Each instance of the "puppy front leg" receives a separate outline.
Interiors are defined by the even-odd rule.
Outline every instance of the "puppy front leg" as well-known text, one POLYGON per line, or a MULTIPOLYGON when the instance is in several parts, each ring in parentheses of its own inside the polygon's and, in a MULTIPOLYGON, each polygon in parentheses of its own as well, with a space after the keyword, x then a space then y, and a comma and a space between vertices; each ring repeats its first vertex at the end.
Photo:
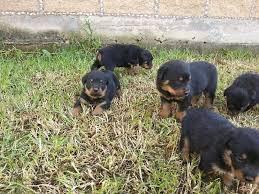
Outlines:
POLYGON ((212 173, 220 176, 225 186, 231 186, 234 178, 233 174, 232 172, 222 168, 219 164, 221 159, 219 158, 217 153, 212 149, 208 150, 207 150, 201 153, 201 157, 199 167, 199 169, 208 173, 212 173))
POLYGON ((170 116, 171 116, 171 102, 166 99, 165 98, 161 96, 160 98, 161 100, 161 104, 160 108, 159 115, 161 118, 166 118, 170 116))
POLYGON ((104 110, 109 109, 109 108, 111 104, 111 102, 105 101, 103 101, 103 102, 97 105, 92 113, 94 115, 98 115, 102 114, 104 110))
POLYGON ((184 162, 188 162, 190 159, 190 145, 189 138, 188 138, 182 134, 181 136, 180 143, 180 149, 182 156, 182 160, 183 158, 184 162))
POLYGON ((190 105, 189 99, 184 99, 184 101, 180 102, 178 102, 178 108, 176 114, 176 119, 181 122, 186 114, 186 111, 190 105))
POLYGON ((81 98, 77 99, 75 103, 72 111, 72 115, 75 117, 79 116, 82 112, 83 110, 81 104, 80 99, 81 98))

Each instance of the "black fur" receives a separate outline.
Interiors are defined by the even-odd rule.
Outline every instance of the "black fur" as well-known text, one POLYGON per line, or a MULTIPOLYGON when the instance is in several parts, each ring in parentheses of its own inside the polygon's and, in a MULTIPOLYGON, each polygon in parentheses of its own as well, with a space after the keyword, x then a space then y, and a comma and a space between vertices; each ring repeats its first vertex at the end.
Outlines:
POLYGON ((82 102, 84 103, 88 103, 92 105, 96 106, 99 104, 103 103, 101 106, 102 109, 109 109, 112 101, 115 96, 120 92, 120 85, 119 81, 115 75, 112 71, 104 70, 100 71, 98 70, 94 70, 90 72, 83 76, 82 80, 83 88, 81 94, 79 98, 76 102, 74 106, 74 108, 80 108, 82 102), (92 90, 94 94, 90 95, 89 95, 86 91, 87 90, 92 90))
POLYGON ((122 67, 131 68, 131 67, 139 65, 143 67, 148 69, 152 68, 152 63, 153 57, 150 51, 143 49, 138 46, 134 45, 120 44, 114 44, 103 48, 98 51, 96 59, 91 69, 98 69, 104 65, 105 69, 113 71, 115 67, 122 67), (100 59, 97 57, 100 56, 100 59))
POLYGON ((236 78, 232 84, 232 85, 227 88, 224 92, 224 96, 226 96, 227 106, 229 111, 233 114, 237 114, 241 112, 244 112, 248 110, 254 106, 259 103, 259 74, 257 73, 245 73, 236 78))
MULTIPOLYGON (((239 128, 235 126, 222 116, 207 109, 198 109, 190 108, 187 112, 182 122, 180 145, 180 150, 182 150, 184 146, 184 141, 186 137, 189 142, 190 149, 189 153, 195 153, 199 154, 201 158, 200 161, 199 168, 207 173, 214 172, 213 165, 215 165, 224 171, 229 173, 233 173, 224 156, 225 151, 230 151, 231 164, 235 170, 239 170, 243 173, 242 177, 235 177, 244 181, 255 182, 259 185, 259 130, 248 128, 239 128)), ((233 174, 234 178, 235 174, 233 174)))
POLYGON ((192 97, 197 96, 203 94, 209 98, 212 104, 215 97, 215 93, 217 85, 217 71, 214 65, 207 62, 201 61, 186 63, 182 61, 176 60, 171 61, 167 62, 160 67, 157 74, 157 78, 156 82, 157 88, 161 95, 161 102, 168 102, 170 103, 174 101, 178 103, 178 108, 180 112, 185 111, 191 104, 192 97), (169 80, 169 85, 175 90, 182 91, 183 95, 179 96, 175 96, 168 92, 163 90, 161 86, 167 80, 169 80), (181 78, 183 80, 178 80, 181 78))

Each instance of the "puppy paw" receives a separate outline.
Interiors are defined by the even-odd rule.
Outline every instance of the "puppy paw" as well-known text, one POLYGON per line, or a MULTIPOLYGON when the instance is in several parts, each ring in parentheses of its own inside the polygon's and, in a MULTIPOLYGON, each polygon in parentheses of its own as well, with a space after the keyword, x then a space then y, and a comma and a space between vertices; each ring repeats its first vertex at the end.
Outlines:
POLYGON ((80 107, 74 107, 72 111, 72 115, 73 117, 77 117, 81 114, 83 110, 82 111, 82 107, 78 106, 80 107))
POLYGON ((224 174, 222 177, 222 180, 225 186, 229 187, 230 188, 233 184, 234 177, 230 174, 226 173, 228 174, 224 174))
POLYGON ((95 115, 99 115, 103 113, 103 109, 99 106, 98 106, 93 110, 92 114, 95 115))

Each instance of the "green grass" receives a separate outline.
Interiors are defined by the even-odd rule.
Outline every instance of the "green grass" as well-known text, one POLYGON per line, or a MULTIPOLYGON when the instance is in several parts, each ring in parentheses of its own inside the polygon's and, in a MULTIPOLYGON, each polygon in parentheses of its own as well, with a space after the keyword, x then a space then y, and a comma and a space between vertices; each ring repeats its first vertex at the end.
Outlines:
POLYGON ((69 48, 57 49, 53 54, 46 50, 40 50, 34 53, 24 53, 18 50, 2 51, 0 55, 0 178, 0 191, 4 193, 8 192, 15 193, 91 193, 215 193, 235 193, 239 191, 249 192, 254 187, 247 185, 231 189, 221 188, 220 179, 205 180, 197 167, 198 161, 194 159, 191 164, 184 165, 177 151, 180 126, 174 118, 158 119, 159 97, 155 87, 155 79, 157 70, 160 64, 170 59, 180 59, 189 61, 198 60, 206 60, 216 64, 219 72, 219 81, 215 105, 216 109, 238 126, 258 127, 259 119, 259 107, 235 117, 231 117, 226 114, 225 101, 223 97, 223 91, 233 80, 237 75, 247 71, 259 71, 259 58, 248 52, 240 51, 225 51, 204 55, 186 50, 151 49, 154 56, 154 66, 152 70, 140 70, 139 74, 135 76, 128 75, 124 69, 115 69, 121 82, 123 94, 121 99, 115 99, 110 109, 100 116, 91 116, 91 107, 84 107, 84 113, 78 118, 72 118, 71 113, 75 96, 80 92, 81 86, 80 80, 84 73, 88 71, 95 57, 95 51, 99 44, 75 44, 69 48))

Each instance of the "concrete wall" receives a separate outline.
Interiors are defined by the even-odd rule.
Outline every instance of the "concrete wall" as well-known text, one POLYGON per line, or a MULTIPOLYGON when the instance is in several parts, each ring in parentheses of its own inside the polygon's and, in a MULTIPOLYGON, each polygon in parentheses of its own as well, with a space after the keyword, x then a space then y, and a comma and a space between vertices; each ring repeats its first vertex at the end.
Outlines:
POLYGON ((165 45, 200 45, 204 46, 209 45, 226 46, 231 45, 247 45, 258 48, 259 42, 259 0, 0 0, 0 38, 7 44, 27 44, 35 42, 47 43, 48 42, 65 42, 70 32, 80 32, 88 19, 95 33, 101 36, 105 40, 109 42, 155 43, 165 45))

